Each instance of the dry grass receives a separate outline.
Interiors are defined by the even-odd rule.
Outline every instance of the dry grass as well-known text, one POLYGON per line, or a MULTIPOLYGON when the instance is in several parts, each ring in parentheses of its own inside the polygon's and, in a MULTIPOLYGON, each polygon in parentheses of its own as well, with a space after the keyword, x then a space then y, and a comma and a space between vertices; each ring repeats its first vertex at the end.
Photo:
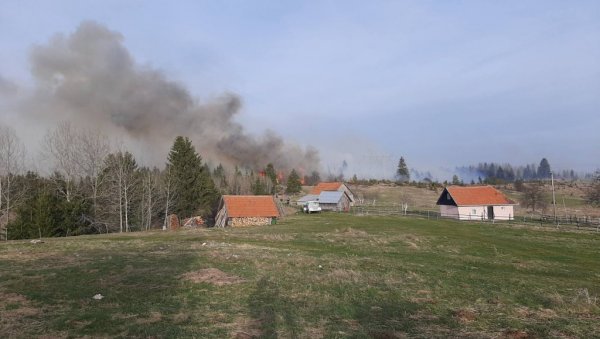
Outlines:
POLYGON ((243 338, 264 337, 332 338, 339 337, 468 337, 472 338, 547 337, 590 337, 597 333, 600 310, 597 300, 600 275, 597 261, 598 235, 456 222, 386 217, 355 218, 351 215, 323 213, 319 215, 289 217, 284 222, 264 228, 189 231, 51 239, 40 245, 12 242, 0 245, 0 337, 35 337, 45 334, 66 337, 177 337, 243 338), (90 298, 97 292, 106 297, 99 302, 90 298), (20 260, 20 253, 28 254, 20 260))
POLYGON ((437 210, 436 202, 441 192, 440 190, 434 190, 405 185, 400 186, 379 184, 380 185, 352 185, 351 189, 357 199, 362 199, 364 204, 389 205, 396 205, 404 203, 408 204, 410 209, 431 210, 437 210))
POLYGON ((42 314, 42 310, 34 306, 32 302, 24 296, 16 293, 10 293, 0 290, 0 300, 2 301, 0 304, 0 337, 17 337, 24 325, 25 326, 36 326, 36 318, 42 314))
POLYGON ((208 268, 197 271, 189 272, 181 275, 181 279, 192 282, 197 283, 207 283, 219 286, 234 284, 243 282, 243 280, 236 276, 227 274, 219 269, 213 268, 208 268))

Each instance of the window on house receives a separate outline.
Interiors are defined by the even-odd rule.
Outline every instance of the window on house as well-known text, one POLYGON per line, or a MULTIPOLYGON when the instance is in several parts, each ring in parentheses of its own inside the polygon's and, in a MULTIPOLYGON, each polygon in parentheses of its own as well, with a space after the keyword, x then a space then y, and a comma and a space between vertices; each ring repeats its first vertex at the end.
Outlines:
POLYGON ((447 200, 451 200, 451 197, 449 193, 447 193, 447 200))
POLYGON ((470 214, 475 215, 477 214, 477 210, 476 209, 472 209, 472 213, 470 214))

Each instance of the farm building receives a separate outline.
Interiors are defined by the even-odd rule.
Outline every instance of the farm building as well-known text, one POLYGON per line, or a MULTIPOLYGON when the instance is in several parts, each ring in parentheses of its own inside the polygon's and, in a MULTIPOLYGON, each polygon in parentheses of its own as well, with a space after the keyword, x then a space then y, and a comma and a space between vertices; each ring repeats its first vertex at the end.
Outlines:
POLYGON ((348 211, 352 205, 351 197, 344 191, 321 191, 318 195, 312 194, 305 195, 304 197, 300 198, 297 202, 298 205, 303 205, 309 201, 318 201, 320 206, 322 210, 339 211, 348 211))
POLYGON ((349 206, 353 206, 355 201, 354 196, 352 192, 345 183, 341 182, 322 182, 315 186, 310 193, 312 195, 319 195, 325 191, 334 191, 345 192, 349 200, 350 204, 349 206))
POLYGON ((510 220, 514 219, 514 209, 515 203, 498 190, 491 186, 474 186, 470 187, 450 186, 444 189, 437 202, 440 207, 440 213, 442 217, 448 217, 463 220, 481 220, 485 219, 494 220, 510 220))
POLYGON ((297 200, 297 204, 298 206, 302 206, 309 201, 317 201, 319 197, 319 195, 309 194, 307 195, 306 195, 297 200))
POLYGON ((223 227, 227 226, 236 227, 254 226, 261 225, 271 225, 280 215, 273 196, 244 196, 224 195, 221 200, 215 222, 215 227, 223 227))
POLYGON ((343 191, 322 191, 319 195, 317 199, 322 210, 337 211, 348 211, 351 205, 351 200, 347 193, 343 191))

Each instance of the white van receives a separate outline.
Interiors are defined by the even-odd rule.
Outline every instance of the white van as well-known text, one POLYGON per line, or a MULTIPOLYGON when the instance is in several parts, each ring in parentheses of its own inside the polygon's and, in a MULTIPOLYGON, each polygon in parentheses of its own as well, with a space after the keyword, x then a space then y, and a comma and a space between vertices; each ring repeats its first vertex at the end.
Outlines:
POLYGON ((304 213, 308 213, 321 212, 322 210, 320 206, 318 201, 309 201, 303 204, 303 211, 304 213))

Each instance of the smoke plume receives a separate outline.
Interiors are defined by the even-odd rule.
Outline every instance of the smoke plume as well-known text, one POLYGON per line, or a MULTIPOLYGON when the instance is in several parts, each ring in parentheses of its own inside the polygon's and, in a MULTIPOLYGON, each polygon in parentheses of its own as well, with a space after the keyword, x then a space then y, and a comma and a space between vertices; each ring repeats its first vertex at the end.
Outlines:
POLYGON ((317 169, 319 165, 318 152, 312 148, 305 149, 286 142, 274 132, 267 132, 261 136, 250 135, 234 119, 242 104, 239 96, 229 93, 203 102, 191 95, 184 86, 168 79, 163 73, 150 67, 137 64, 123 44, 122 35, 94 22, 84 22, 70 35, 56 35, 45 45, 34 47, 31 54, 32 74, 35 81, 35 92, 22 108, 27 115, 46 124, 67 119, 76 125, 101 128, 113 137, 138 145, 143 158, 157 164, 163 162, 170 146, 176 135, 189 136, 204 159, 255 169, 262 168, 270 162, 280 169, 302 168, 307 171, 317 169))
POLYGON ((12 95, 14 95, 18 92, 18 88, 16 84, 9 80, 4 77, 0 74, 0 97, 12 95))

